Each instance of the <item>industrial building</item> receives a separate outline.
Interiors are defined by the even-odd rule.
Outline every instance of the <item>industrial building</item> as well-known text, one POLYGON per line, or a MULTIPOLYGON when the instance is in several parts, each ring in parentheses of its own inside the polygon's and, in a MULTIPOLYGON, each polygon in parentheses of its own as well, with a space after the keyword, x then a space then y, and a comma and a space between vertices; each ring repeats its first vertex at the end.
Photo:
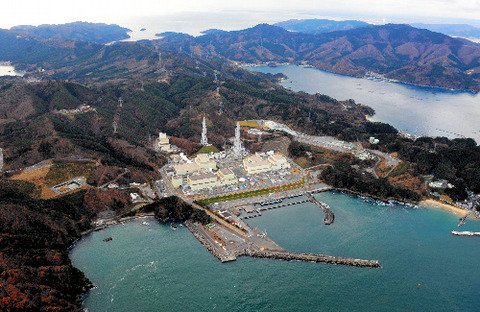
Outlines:
POLYGON ((272 153, 268 156, 268 160, 271 164, 271 170, 278 170, 287 169, 291 167, 291 166, 287 159, 283 154, 276 152, 272 153))
POLYGON ((204 189, 219 187, 235 184, 239 181, 238 180, 233 172, 229 169, 224 168, 215 172, 200 172, 187 176, 187 183, 192 191, 196 191, 204 189))
POLYGON ((202 173, 198 173, 190 175, 187 178, 187 183, 190 187, 192 191, 195 191, 203 189, 213 188, 218 186, 218 177, 215 173, 209 172, 206 172, 202 173))
POLYGON ((208 154, 200 154, 195 157, 194 162, 198 165, 200 169, 214 170, 218 169, 217 168, 216 162, 212 159, 210 158, 208 154))
POLYGON ((180 176, 186 175, 188 174, 192 174, 196 172, 200 171, 200 168, 196 163, 192 162, 188 162, 186 163, 182 163, 173 165, 173 170, 174 168, 175 175, 180 176))
POLYGON ((258 154, 254 154, 243 159, 243 164, 245 171, 249 174, 255 174, 270 171, 271 169, 271 164, 268 160, 263 158, 259 155, 258 154))
POLYGON ((170 144, 170 140, 166 133, 159 132, 159 136, 155 139, 154 146, 155 151, 163 153, 169 153, 176 152, 179 148, 175 146, 170 144))
POLYGON ((254 174, 266 172, 274 170, 278 170, 287 169, 291 166, 286 157, 279 153, 270 152, 266 154, 255 154, 251 156, 247 157, 243 160, 243 165, 246 172, 250 174, 254 174))
POLYGON ((231 169, 225 168, 224 169, 220 169, 217 173, 218 176, 220 181, 221 186, 228 185, 230 185, 238 183, 238 180, 234 173, 231 169))

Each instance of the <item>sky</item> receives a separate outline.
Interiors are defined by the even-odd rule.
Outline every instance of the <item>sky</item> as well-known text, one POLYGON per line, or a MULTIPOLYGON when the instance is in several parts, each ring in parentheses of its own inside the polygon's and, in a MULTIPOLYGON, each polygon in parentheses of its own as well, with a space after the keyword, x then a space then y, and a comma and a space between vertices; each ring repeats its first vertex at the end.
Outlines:
POLYGON ((28 24, 33 25, 59 23, 78 21, 101 22, 123 24, 131 24, 145 19, 146 22, 154 20, 174 23, 172 28, 179 19, 183 24, 201 21, 202 15, 211 21, 203 24, 215 26, 215 18, 221 26, 230 24, 230 28, 237 28, 262 22, 274 22, 290 18, 306 18, 317 17, 339 19, 353 18, 375 23, 392 22, 448 22, 452 23, 467 22, 480 26, 480 0, 315 0, 240 0, 236 1, 222 0, 200 0, 194 1, 180 0, 39 0, 0 0, 0 28, 8 28, 15 25, 28 24))

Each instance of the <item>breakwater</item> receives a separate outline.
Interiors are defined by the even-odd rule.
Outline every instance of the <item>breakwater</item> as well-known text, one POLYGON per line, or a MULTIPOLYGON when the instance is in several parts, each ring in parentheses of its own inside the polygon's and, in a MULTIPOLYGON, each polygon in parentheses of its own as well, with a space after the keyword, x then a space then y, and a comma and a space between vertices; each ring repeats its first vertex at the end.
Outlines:
POLYGON ((305 195, 308 199, 311 202, 315 204, 321 208, 324 212, 325 216, 324 219, 324 223, 327 225, 329 225, 333 223, 335 217, 333 212, 328 205, 324 203, 319 201, 315 198, 314 198, 312 194, 308 192, 306 192, 305 195))
POLYGON ((276 259, 290 261, 302 261, 307 262, 322 263, 360 267, 379 268, 381 267, 379 261, 375 260, 370 260, 338 257, 320 254, 302 253, 296 253, 285 251, 279 247, 279 250, 263 250, 252 244, 247 248, 239 248, 233 251, 228 250, 229 246, 222 246, 227 248, 222 248, 219 243, 217 243, 204 227, 203 225, 187 221, 185 225, 199 242, 214 256, 222 262, 235 261, 237 256, 247 256, 255 258, 261 258, 276 259))
POLYGON ((343 265, 361 267, 380 268, 381 266, 378 260, 370 260, 338 257, 318 254, 302 253, 283 252, 275 251, 264 251, 250 250, 250 249, 245 251, 244 255, 257 258, 266 258, 283 260, 290 261, 300 261, 321 263, 325 263, 339 265, 343 265))
POLYGON ((453 235, 462 236, 480 236, 480 232, 464 231, 451 231, 452 236, 453 235))

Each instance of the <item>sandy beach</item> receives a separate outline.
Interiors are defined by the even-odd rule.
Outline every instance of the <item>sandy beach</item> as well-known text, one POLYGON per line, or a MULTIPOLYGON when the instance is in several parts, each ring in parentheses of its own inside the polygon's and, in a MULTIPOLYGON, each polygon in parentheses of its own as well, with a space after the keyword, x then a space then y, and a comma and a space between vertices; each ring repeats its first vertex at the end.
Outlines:
POLYGON ((470 212, 462 208, 457 207, 453 205, 442 202, 437 200, 431 199, 427 199, 422 201, 419 203, 428 206, 434 206, 455 214, 461 217, 468 215, 470 212))

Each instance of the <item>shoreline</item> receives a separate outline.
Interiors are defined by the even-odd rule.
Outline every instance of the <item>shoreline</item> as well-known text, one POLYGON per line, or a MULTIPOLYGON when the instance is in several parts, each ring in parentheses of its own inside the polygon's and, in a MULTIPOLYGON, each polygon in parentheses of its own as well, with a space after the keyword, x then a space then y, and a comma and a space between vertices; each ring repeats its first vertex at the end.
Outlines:
POLYGON ((461 217, 470 216, 471 212, 465 209, 449 204, 433 199, 425 199, 419 202, 421 204, 430 208, 439 208, 447 212, 449 212, 456 215, 461 217))
POLYGON ((132 216, 123 217, 106 221, 104 224, 96 226, 90 229, 80 233, 81 237, 77 240, 79 240, 93 232, 100 231, 109 227, 112 226, 120 224, 123 222, 133 221, 133 220, 145 218, 155 217, 154 213, 143 213, 145 214, 141 214, 132 216))
MULTIPOLYGON (((418 84, 411 82, 404 81, 391 78, 387 78, 383 77, 382 80, 390 83, 403 85, 407 87, 416 87, 424 89, 429 89, 432 91, 436 91, 448 93, 469 93, 473 95, 480 94, 480 90, 474 89, 468 89, 452 88, 432 85, 422 84, 418 84)), ((285 62, 283 63, 279 63, 274 67, 285 66, 291 65, 306 68, 310 68, 332 74, 347 77, 353 78, 373 80, 369 78, 365 75, 360 75, 341 73, 319 67, 310 64, 306 65, 302 65, 299 63, 295 63, 285 62)), ((240 66, 244 69, 244 67, 263 67, 265 66, 272 67, 268 64, 272 62, 270 62, 257 64, 256 62, 252 64, 239 62, 240 66)))

